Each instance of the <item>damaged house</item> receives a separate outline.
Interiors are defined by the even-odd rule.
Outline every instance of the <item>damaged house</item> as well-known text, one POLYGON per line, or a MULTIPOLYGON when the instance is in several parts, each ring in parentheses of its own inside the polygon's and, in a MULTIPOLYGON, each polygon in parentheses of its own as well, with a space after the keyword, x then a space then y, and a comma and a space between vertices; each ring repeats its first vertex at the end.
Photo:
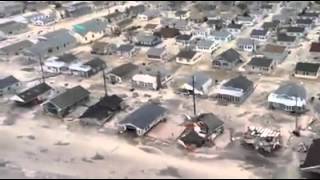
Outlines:
POLYGON ((207 143, 213 142, 216 137, 220 135, 224 132, 224 122, 214 114, 212 113, 204 113, 194 118, 193 123, 188 124, 186 128, 179 138, 178 143, 185 148, 189 150, 192 150, 196 148, 200 148, 201 147, 207 143))
POLYGON ((213 86, 213 79, 209 76, 202 72, 196 72, 195 74, 188 78, 186 82, 179 88, 181 92, 183 92, 189 95, 192 94, 193 94, 193 77, 194 79, 194 93, 197 95, 208 95, 211 87, 213 86))
POLYGON ((123 109, 124 109, 124 103, 123 99, 116 95, 113 95, 109 96, 105 96, 100 99, 97 103, 89 107, 80 117, 80 123, 83 125, 97 126, 101 126, 103 125, 112 118, 115 114, 123 109))
POLYGON ((108 71, 107 77, 106 77, 109 82, 113 84, 120 83, 130 80, 135 73, 137 73, 139 66, 131 63, 126 63, 114 68, 109 72, 108 71))

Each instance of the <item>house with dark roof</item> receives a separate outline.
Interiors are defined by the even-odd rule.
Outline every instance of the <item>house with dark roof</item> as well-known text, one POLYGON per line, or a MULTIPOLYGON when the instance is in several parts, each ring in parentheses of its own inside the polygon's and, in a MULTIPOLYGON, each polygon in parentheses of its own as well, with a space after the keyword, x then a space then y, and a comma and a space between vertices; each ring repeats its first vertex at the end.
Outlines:
POLYGON ((11 100, 15 102, 16 104, 21 105, 25 105, 38 104, 46 100, 51 94, 53 90, 50 86, 45 83, 40 83, 40 84, 33 86, 30 88, 26 89, 12 97, 11 100))
POLYGON ((161 28, 162 27, 167 27, 176 29, 180 31, 189 31, 191 28, 189 22, 189 21, 182 19, 176 19, 172 18, 162 17, 160 21, 161 28))
POLYGON ((124 109, 125 103, 124 105, 124 100, 120 97, 116 95, 107 96, 109 95, 102 97, 98 102, 88 108, 80 117, 80 123, 81 125, 90 126, 102 126, 107 122, 111 120, 117 113, 123 109, 124 109))
POLYGON ((302 12, 298 14, 298 17, 302 19, 310 19, 316 21, 318 21, 320 16, 320 14, 316 12, 302 12))
POLYGON ((317 79, 319 77, 319 73, 320 65, 319 63, 299 62, 296 65, 294 72, 294 76, 300 78, 317 79))
POLYGON ((20 55, 21 52, 26 48, 27 48, 31 47, 34 43, 28 40, 24 40, 22 41, 21 41, 5 46, 1 48, 0 49, 0 55, 9 56, 13 56, 20 55))
POLYGON ((253 92, 254 88, 254 83, 246 77, 242 75, 236 77, 231 79, 223 84, 222 85, 218 90, 217 93, 216 98, 219 102, 224 103, 232 103, 239 104, 245 101, 249 95, 253 92))
POLYGON ((66 29, 59 29, 59 30, 47 33, 42 37, 40 37, 38 42, 32 46, 28 48, 27 48, 23 51, 24 55, 31 59, 35 59, 38 60, 40 56, 42 58, 46 58, 50 56, 57 55, 61 54, 69 50, 77 45, 77 39, 66 29))
POLYGON ((232 69, 238 65, 243 62, 243 57, 235 50, 231 48, 223 52, 216 57, 215 56, 212 62, 212 66, 215 68, 224 69, 232 69))
POLYGON ((176 37, 176 43, 183 46, 183 47, 188 46, 189 46, 192 38, 192 34, 182 34, 177 36, 176 37))
POLYGON ((163 67, 155 66, 150 66, 152 67, 147 67, 139 70, 139 72, 132 76, 132 78, 131 83, 133 88, 136 88, 150 90, 158 90, 164 88, 167 84, 168 82, 172 80, 173 76, 172 77, 172 73, 170 70, 163 67))
POLYGON ((289 48, 293 48, 297 46, 297 40, 296 36, 290 36, 285 33, 278 33, 277 35, 277 39, 276 44, 277 44, 288 47, 289 48))
POLYGON ((305 27, 294 26, 290 26, 285 28, 286 32, 286 34, 290 36, 303 37, 307 34, 306 33, 305 27))
POLYGON ((113 25, 115 25, 119 22, 124 21, 122 20, 128 19, 128 18, 127 14, 122 12, 116 11, 112 13, 111 13, 106 16, 104 16, 104 19, 108 20, 106 21, 113 25))
POLYGON ((51 73, 61 73, 68 74, 69 72, 69 67, 71 64, 76 62, 80 60, 74 55, 70 53, 69 53, 58 56, 54 56, 47 59, 44 63, 44 68, 43 66, 44 71, 51 73))
POLYGON ((319 174, 320 172, 320 160, 319 156, 320 146, 320 139, 314 139, 312 143, 307 152, 306 158, 305 158, 304 162, 300 165, 300 169, 304 172, 314 173, 319 174))
POLYGON ((27 24, 15 21, 7 21, 9 22, 1 23, 0 26, 0 31, 6 35, 15 35, 27 32, 29 29, 27 24))
POLYGON ((93 12, 94 6, 91 2, 77 1, 79 2, 71 2, 63 6, 66 7, 66 13, 67 17, 71 17, 75 18, 80 17, 84 15, 89 14, 93 12))
POLYGON ((167 27, 163 27, 159 30, 160 31, 155 33, 155 34, 159 34, 161 38, 167 39, 168 38, 173 38, 180 34, 180 33, 179 29, 167 27))
POLYGON ((273 59, 265 57, 254 57, 246 64, 245 69, 250 72, 261 73, 272 73, 272 72, 275 68, 276 67, 276 63, 273 59))
POLYGON ((255 40, 248 38, 239 38, 237 41, 237 48, 244 51, 251 52, 255 52, 257 48, 257 42, 255 42, 255 40))
POLYGON ((148 59, 151 60, 162 61, 166 61, 168 58, 168 53, 166 48, 164 47, 158 48, 153 47, 149 48, 146 54, 148 59))
POLYGON ((235 35, 239 34, 242 30, 243 29, 243 25, 242 24, 238 24, 232 23, 227 26, 227 31, 231 33, 231 34, 235 36, 235 35))
POLYGON ((144 4, 138 4, 140 5, 130 6, 126 11, 126 13, 129 17, 134 18, 138 16, 138 14, 140 14, 144 12, 145 10, 146 9, 144 4))
POLYGON ((267 41, 270 35, 270 32, 266 29, 253 29, 250 34, 250 38, 258 41, 267 41))
POLYGON ((274 60, 276 64, 281 64, 287 57, 288 56, 288 52, 287 47, 278 45, 270 44, 266 44, 262 49, 261 53, 266 57, 274 60))
POLYGON ((278 109, 289 112, 301 112, 299 113, 305 112, 306 108, 307 100, 307 94, 306 90, 303 86, 292 82, 288 82, 281 85, 278 89, 271 93, 268 97, 268 103, 270 108, 274 109, 278 109))
POLYGON ((78 62, 78 63, 71 64, 69 67, 71 74, 74 75, 86 78, 88 78, 98 73, 99 72, 104 70, 107 66, 105 62, 101 59, 98 57, 96 57, 85 63, 78 62))
POLYGON ((140 107, 130 114, 124 119, 119 123, 119 128, 120 132, 130 131, 135 132, 138 136, 142 136, 146 134, 148 132, 154 127, 162 121, 166 119, 168 111, 167 109, 159 105, 150 103, 147 103, 140 107))
POLYGON ((20 81, 13 76, 6 76, 8 77, 0 78, 0 96, 2 96, 9 93, 15 93, 20 86, 21 85, 20 81))
POLYGON ((262 26, 262 28, 272 32, 275 32, 279 26, 280 22, 281 21, 275 20, 268 22, 264 22, 262 26))
POLYGON ((312 29, 313 28, 315 24, 313 20, 311 19, 296 19, 295 21, 295 25, 299 27, 304 27, 308 30, 312 29))
POLYGON ((186 82, 182 84, 182 86, 178 89, 182 92, 189 95, 193 94, 193 77, 194 79, 194 91, 196 95, 200 95, 200 96, 204 95, 208 95, 209 91, 213 84, 213 79, 209 76, 203 72, 196 72, 186 80, 186 82))
POLYGON ((197 63, 197 62, 201 60, 201 55, 198 53, 194 51, 186 49, 182 49, 177 55, 176 58, 176 62, 182 64, 189 65, 193 65, 197 63))
POLYGON ((320 54, 320 43, 318 42, 313 42, 312 41, 311 46, 309 51, 311 56, 319 56, 320 54))
POLYGON ((117 53, 119 56, 126 57, 131 57, 135 55, 138 51, 138 50, 134 45, 128 44, 121 44, 117 49, 117 53))
POLYGON ((62 118, 69 114, 71 112, 78 106, 83 103, 89 100, 89 98, 90 92, 80 86, 77 86, 70 89, 68 89, 62 93, 51 99, 46 102, 42 105, 45 112, 52 115, 62 118))
POLYGON ((221 19, 208 19, 210 20, 206 21, 207 26, 213 29, 214 30, 219 31, 226 26, 224 21, 221 19))
POLYGON ((130 80, 134 74, 138 72, 139 66, 131 63, 125 63, 127 64, 123 64, 114 68, 109 72, 107 73, 106 78, 109 82, 113 84, 120 83, 130 80))
POLYGON ((91 47, 91 54, 104 55, 111 55, 115 53, 116 53, 117 47, 115 44, 104 42, 95 42, 91 47))
POLYGON ((106 35, 111 35, 112 33, 111 25, 105 20, 101 18, 99 19, 92 19, 80 24, 77 24, 73 26, 73 32, 75 32, 75 36, 77 37, 81 44, 84 44, 91 43, 105 36, 106 35))
POLYGON ((141 33, 136 36, 134 40, 135 44, 135 45, 140 46, 152 47, 157 45, 161 43, 162 41, 160 37, 150 34, 143 34, 141 33))

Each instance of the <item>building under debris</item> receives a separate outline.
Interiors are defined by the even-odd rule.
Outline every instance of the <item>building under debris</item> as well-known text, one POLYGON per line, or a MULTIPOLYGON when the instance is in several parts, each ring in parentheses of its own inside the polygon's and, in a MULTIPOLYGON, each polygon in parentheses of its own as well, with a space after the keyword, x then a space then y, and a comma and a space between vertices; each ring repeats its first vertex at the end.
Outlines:
POLYGON ((257 127, 253 126, 249 126, 247 130, 244 134, 242 139, 244 144, 251 145, 257 150, 262 150, 270 153, 278 149, 281 145, 281 139, 280 130, 275 130, 268 128, 257 127))

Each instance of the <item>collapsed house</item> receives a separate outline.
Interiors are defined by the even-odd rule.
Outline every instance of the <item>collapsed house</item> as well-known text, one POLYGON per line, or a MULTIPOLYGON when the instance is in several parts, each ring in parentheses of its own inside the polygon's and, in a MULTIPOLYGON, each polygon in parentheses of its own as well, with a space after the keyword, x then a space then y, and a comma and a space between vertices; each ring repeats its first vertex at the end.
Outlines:
POLYGON ((224 123, 222 120, 212 113, 203 113, 205 114, 201 114, 193 119, 193 122, 186 125, 186 128, 178 140, 178 143, 188 150, 193 150, 193 149, 201 147, 207 143, 213 142, 216 137, 220 135, 224 132, 224 123))
POLYGON ((251 145, 257 150, 262 150, 269 153, 273 152, 278 149, 281 145, 281 137, 280 130, 275 130, 267 128, 257 127, 253 126, 249 126, 247 130, 244 134, 242 139, 244 144, 251 145))
POLYGON ((114 115, 121 110, 124 109, 124 103, 123 99, 116 95, 110 95, 112 96, 105 95, 107 96, 102 97, 97 103, 89 107, 80 117, 80 123, 83 125, 101 126, 105 124, 107 121, 111 120, 114 115))

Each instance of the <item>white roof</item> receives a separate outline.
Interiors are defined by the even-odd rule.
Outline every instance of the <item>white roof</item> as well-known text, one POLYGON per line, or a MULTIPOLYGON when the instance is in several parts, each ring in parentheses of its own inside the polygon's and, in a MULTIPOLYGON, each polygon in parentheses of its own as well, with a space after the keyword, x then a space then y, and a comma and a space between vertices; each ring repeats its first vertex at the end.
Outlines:
POLYGON ((306 105, 306 100, 304 99, 299 98, 298 96, 297 100, 295 97, 291 97, 285 96, 286 97, 273 93, 271 93, 268 97, 268 102, 276 103, 285 105, 286 106, 296 106, 301 107, 306 105))
POLYGON ((146 83, 156 83, 156 77, 146 74, 137 74, 133 76, 132 79, 132 80, 137 81, 142 81, 146 83))
POLYGON ((74 63, 69 66, 70 71, 71 70, 80 71, 85 71, 86 72, 91 70, 91 67, 86 65, 83 65, 83 64, 79 62, 80 63, 74 63))
POLYGON ((241 97, 243 95, 243 91, 240 89, 233 89, 229 88, 221 87, 218 91, 219 94, 228 95, 232 96, 241 97))

